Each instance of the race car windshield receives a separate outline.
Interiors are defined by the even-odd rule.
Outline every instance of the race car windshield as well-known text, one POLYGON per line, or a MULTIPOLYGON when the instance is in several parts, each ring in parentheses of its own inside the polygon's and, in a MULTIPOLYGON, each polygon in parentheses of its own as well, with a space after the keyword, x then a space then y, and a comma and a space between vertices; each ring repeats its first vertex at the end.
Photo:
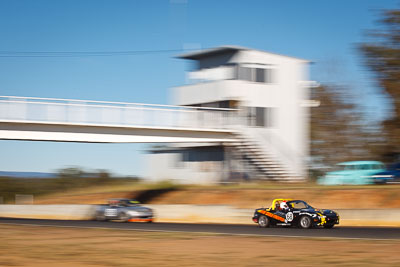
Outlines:
POLYGON ((126 207, 131 206, 135 206, 140 205, 140 202, 136 200, 120 200, 118 204, 120 206, 124 206, 126 207))
POLYGON ((306 203, 306 202, 299 200, 295 200, 297 201, 291 201, 287 202, 288 206, 295 209, 304 209, 313 208, 306 203))
POLYGON ((140 204, 140 202, 136 200, 130 200, 128 201, 127 202, 127 206, 136 206, 140 204))

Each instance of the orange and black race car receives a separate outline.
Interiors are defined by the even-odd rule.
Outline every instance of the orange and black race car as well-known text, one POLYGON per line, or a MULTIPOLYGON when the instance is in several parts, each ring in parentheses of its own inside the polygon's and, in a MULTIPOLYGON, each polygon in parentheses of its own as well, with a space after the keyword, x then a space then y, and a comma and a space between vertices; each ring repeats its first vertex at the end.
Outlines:
POLYGON ((336 224, 339 224, 339 214, 331 210, 325 210, 313 208, 304 201, 300 200, 284 199, 274 199, 270 208, 262 208, 256 209, 253 217, 253 221, 263 228, 273 225, 282 226, 292 226, 304 228, 318 227, 331 228, 336 224))

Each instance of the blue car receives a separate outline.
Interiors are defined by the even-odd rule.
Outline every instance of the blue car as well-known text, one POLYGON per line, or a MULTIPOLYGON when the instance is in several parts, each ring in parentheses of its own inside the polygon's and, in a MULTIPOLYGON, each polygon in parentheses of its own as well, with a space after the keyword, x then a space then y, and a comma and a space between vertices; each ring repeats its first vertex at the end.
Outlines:
POLYGON ((376 184, 400 184, 400 163, 396 163, 396 164, 389 165, 389 166, 386 171, 376 173, 372 176, 376 184))
POLYGON ((378 161, 352 161, 350 162, 346 162, 340 163, 336 165, 335 171, 327 172, 325 176, 318 179, 317 183, 324 185, 339 185, 352 184, 356 185, 373 184, 375 183, 375 179, 373 176, 378 173, 381 173, 385 171, 385 167, 383 163, 378 161))

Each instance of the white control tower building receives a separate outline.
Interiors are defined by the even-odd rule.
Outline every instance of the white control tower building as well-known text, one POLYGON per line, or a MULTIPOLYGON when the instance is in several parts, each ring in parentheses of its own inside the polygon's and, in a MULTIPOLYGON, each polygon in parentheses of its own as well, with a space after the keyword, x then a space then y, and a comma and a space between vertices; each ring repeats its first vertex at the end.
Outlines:
POLYGON ((209 108, 226 108, 228 112, 236 112, 239 123, 231 126, 233 135, 239 141, 230 143, 186 144, 169 145, 155 148, 148 154, 148 178, 156 180, 168 179, 184 183, 206 183, 256 179, 296 181, 306 178, 306 163, 309 152, 309 73, 309 61, 302 59, 236 46, 223 46, 215 48, 187 53, 177 57, 190 61, 191 67, 187 74, 187 85, 171 88, 171 101, 173 105, 209 108))

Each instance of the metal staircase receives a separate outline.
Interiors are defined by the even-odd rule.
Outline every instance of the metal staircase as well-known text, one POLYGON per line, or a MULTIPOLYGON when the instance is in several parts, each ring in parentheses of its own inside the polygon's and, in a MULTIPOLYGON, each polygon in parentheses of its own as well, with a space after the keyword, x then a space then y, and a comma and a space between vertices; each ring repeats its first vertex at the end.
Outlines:
POLYGON ((292 182, 301 180, 301 177, 290 170, 288 166, 285 166, 279 158, 268 151, 264 144, 260 144, 257 140, 249 135, 242 132, 237 132, 235 135, 238 141, 230 144, 232 153, 234 157, 241 160, 244 169, 251 173, 251 176, 259 180, 282 181, 292 182))

